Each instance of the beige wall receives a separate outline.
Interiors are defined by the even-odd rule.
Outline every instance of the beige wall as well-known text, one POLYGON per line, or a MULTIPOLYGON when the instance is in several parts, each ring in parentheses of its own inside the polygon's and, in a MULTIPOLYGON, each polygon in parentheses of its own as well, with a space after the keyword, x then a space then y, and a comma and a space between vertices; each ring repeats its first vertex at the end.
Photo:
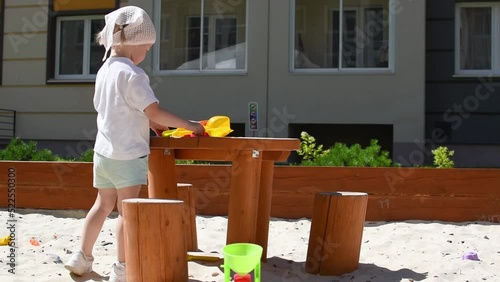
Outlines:
MULTIPOLYGON (((285 32, 275 34, 271 37, 270 46, 270 82, 269 95, 270 107, 280 109, 286 107, 289 113, 297 116, 290 122, 301 123, 394 124, 395 136, 395 142, 411 142, 417 138, 422 140, 424 135, 424 102, 425 42, 425 1, 403 1, 395 17, 396 39, 394 72, 386 74, 325 74, 319 75, 290 73, 288 69, 289 55, 282 50, 289 50, 289 34, 285 32)), ((271 25, 278 30, 285 30, 289 24, 289 18, 278 15, 280 10, 289 10, 289 1, 283 0, 271 1, 271 25)))
POLYGON ((86 140, 90 138, 89 132, 95 132, 95 112, 92 104, 93 84, 47 84, 46 75, 47 60, 48 0, 6 0, 3 48, 3 71, 2 84, 0 88, 0 108, 12 109, 17 111, 17 136, 26 139, 49 140, 86 140))
MULTIPOLYGON (((416 139, 424 140, 425 1, 398 0, 398 12, 395 17, 396 42, 394 72, 385 74, 302 74, 289 72, 290 25, 290 0, 274 0, 269 1, 249 1, 249 16, 247 55, 247 75, 151 75, 151 82, 162 106, 186 118, 195 119, 205 119, 214 115, 229 115, 234 123, 247 123, 249 102, 259 102, 259 135, 286 137, 288 123, 383 124, 394 124, 394 144, 412 144, 416 139)), ((48 5, 40 4, 40 0, 7 0, 4 43, 3 85, 0 89, 0 108, 16 109, 19 113, 18 133, 22 138, 75 140, 88 139, 88 133, 95 128, 95 114, 92 104, 93 84, 79 85, 70 84, 58 85, 45 85, 45 55, 47 26, 42 24, 48 5), (28 42, 14 48, 9 37, 15 37, 28 42)), ((153 0, 130 0, 128 4, 141 6, 153 17, 153 0)), ((152 58, 150 53, 142 65, 150 75, 152 58)), ((247 130, 247 135, 253 134, 247 130)))
POLYGON ((35 85, 45 85, 45 74, 47 39, 47 24, 48 2, 35 0, 30 1, 26 0, 22 1, 6 0, 5 5, 4 34, 3 47, 4 51, 3 56, 3 78, 2 85, 6 86, 35 85))
MULTIPOLYGON (((204 117, 216 114, 229 115, 233 121, 239 123, 247 121, 247 106, 250 101, 259 101, 260 127, 268 129, 267 136, 287 137, 286 126, 291 123, 379 124, 394 124, 394 143, 399 144, 413 144, 416 139, 423 141, 424 137, 425 1, 395 1, 395 58, 394 71, 383 74, 302 74, 289 72, 289 56, 290 42, 289 23, 290 0, 274 0, 270 2, 270 22, 268 22, 268 1, 252 1, 249 7, 248 75, 160 76, 155 79, 159 81, 156 91, 161 101, 174 110, 187 116, 204 117), (266 32, 270 29, 269 42, 266 32), (195 101, 193 105, 187 101, 195 101)), ((152 0, 147 4, 152 7, 152 0)))
MULTIPOLYGON (((244 75, 175 75, 155 76, 151 77, 152 86, 162 105, 177 114, 189 119, 206 119, 215 115, 226 115, 232 118, 233 122, 241 123, 246 121, 248 102, 253 101, 259 102, 260 110, 265 118, 267 91, 267 44, 268 10, 267 1, 252 1, 248 13, 251 24, 247 27, 252 39, 248 41, 247 49, 249 58, 247 63, 248 73, 244 75)), ((140 5, 153 16, 153 0, 145 1, 134 0, 128 2, 132 5, 140 5)), ((142 65, 147 70, 151 70, 151 53, 142 65)), ((225 3, 236 3, 240 1, 221 1, 225 3)), ((261 123, 265 122, 264 118, 261 123)))
MULTIPOLYGON (((289 55, 282 50, 288 50, 290 38, 287 32, 277 33, 270 37, 270 53, 269 120, 281 120, 286 115, 273 113, 286 111, 288 115, 287 122, 294 123, 356 124, 392 124, 394 135, 394 156, 412 154, 424 140, 425 102, 425 1, 396 1, 394 22, 395 26, 395 63, 393 72, 386 74, 325 74, 319 75, 290 73, 288 69, 289 55)), ((289 10, 289 0, 276 0, 271 2, 271 26, 276 30, 286 30, 290 20, 278 11, 289 10)), ((276 136, 286 136, 281 130, 276 136)))

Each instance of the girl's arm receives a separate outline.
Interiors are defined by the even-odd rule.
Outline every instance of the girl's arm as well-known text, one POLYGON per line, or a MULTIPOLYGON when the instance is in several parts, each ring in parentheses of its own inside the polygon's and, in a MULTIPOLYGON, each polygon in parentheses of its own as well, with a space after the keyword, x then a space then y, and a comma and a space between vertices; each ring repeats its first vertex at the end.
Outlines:
MULTIPOLYGON (((168 127, 183 128, 190 130, 196 135, 201 136, 205 133, 205 129, 200 123, 193 121, 189 121, 182 118, 162 108, 157 103, 153 103, 146 107, 144 111, 146 115, 150 120, 150 124, 162 126, 168 128, 168 127)), ((157 134, 159 133, 154 129, 157 134)), ((159 129, 162 127, 156 127, 159 129)))

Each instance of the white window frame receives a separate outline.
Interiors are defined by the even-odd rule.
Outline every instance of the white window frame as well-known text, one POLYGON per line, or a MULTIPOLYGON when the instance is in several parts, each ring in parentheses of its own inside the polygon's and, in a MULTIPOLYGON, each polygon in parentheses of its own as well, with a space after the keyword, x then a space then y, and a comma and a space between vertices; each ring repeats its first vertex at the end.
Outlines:
MULTIPOLYGON (((204 17, 208 18, 209 31, 208 36, 208 53, 215 52, 216 36, 216 19, 236 19, 237 25, 239 21, 237 15, 226 14, 221 17, 217 15, 205 15, 203 18, 203 22, 201 22, 202 18, 198 15, 188 15, 186 19, 186 27, 190 26, 189 25, 189 20, 193 18, 200 18, 200 31, 202 34, 204 31, 204 17)), ((207 56, 207 62, 209 70, 213 70, 216 64, 214 56, 207 56)), ((200 51, 199 58, 204 58, 203 57, 203 46, 200 46, 200 51)), ((200 67, 199 71, 201 71, 204 64, 204 61, 201 59, 200 67)), ((185 46, 188 46, 188 37, 186 36, 185 46)), ((185 60, 187 61, 188 54, 186 53, 185 60)), ((203 45, 205 41, 201 40, 201 45, 203 45)), ((188 34, 189 29, 185 30, 188 34)), ((236 27, 236 34, 238 31, 236 27)), ((203 40, 203 34, 202 35, 201 35, 203 40)))
POLYGON ((100 19, 104 20, 104 15, 93 15, 91 16, 70 16, 58 17, 56 20, 56 42, 55 69, 55 73, 54 77, 58 80, 87 80, 91 81, 96 79, 96 74, 90 74, 90 61, 91 45, 94 38, 91 34, 91 21, 93 20, 100 19), (70 20, 79 21, 84 20, 84 32, 83 47, 82 70, 83 74, 62 75, 60 72, 61 53, 60 46, 61 22, 64 21, 72 21, 70 20))
POLYGON ((455 73, 454 77, 474 77, 487 75, 490 76, 500 76, 500 27, 498 26, 500 23, 500 3, 494 2, 484 2, 480 3, 457 3, 455 9, 455 73), (460 9, 466 7, 476 8, 486 7, 490 7, 492 19, 491 20, 491 29, 492 37, 491 56, 492 64, 490 70, 464 70, 460 69, 460 28, 461 22, 460 13, 460 9))
MULTIPOLYGON (((324 62, 325 65, 328 65, 330 59, 331 60, 330 54, 334 55, 333 54, 333 26, 330 30, 330 26, 332 23, 332 16, 335 11, 339 12, 339 17, 341 17, 341 21, 343 22, 343 17, 344 13, 340 16, 340 10, 336 8, 330 8, 326 16, 326 20, 329 22, 325 25, 329 28, 328 29, 329 38, 327 38, 328 48, 327 53, 325 53, 324 62)), ((356 15, 356 27, 361 26, 360 8, 356 7, 345 7, 342 12, 347 11, 354 11, 356 15)), ((350 69, 342 67, 343 62, 342 60, 343 56, 342 49, 340 49, 339 54, 339 67, 337 68, 344 69, 350 69)), ((339 44, 339 48, 343 48, 343 39, 339 44)), ((356 64, 358 64, 360 59, 357 55, 356 60, 356 64)), ((338 31, 343 37, 343 29, 338 31)))
MULTIPOLYGON (((292 73, 305 74, 394 74, 395 70, 395 57, 396 17, 397 12, 395 10, 398 5, 395 5, 397 0, 388 0, 389 27, 388 32, 389 39, 388 46, 389 50, 388 55, 388 68, 342 68, 341 65, 342 56, 339 57, 339 68, 295 68, 295 14, 296 0, 291 0, 290 11, 290 18, 289 67, 289 71, 292 73)), ((340 0, 339 9, 335 8, 325 9, 324 13, 327 13, 325 17, 326 20, 325 27, 328 28, 328 21, 333 10, 340 10, 340 22, 343 22, 343 9, 352 10, 357 9, 360 7, 344 6, 344 0, 340 0)), ((339 50, 342 50, 343 46, 342 45, 343 29, 340 27, 339 34, 339 50)), ((332 50, 331 46, 331 42, 329 42, 328 50, 332 50)), ((357 20, 359 22, 359 14, 357 20)))
MULTIPOLYGON (((248 67, 248 33, 249 25, 248 27, 249 13, 249 2, 252 0, 246 0, 245 15, 246 20, 245 23, 245 69, 225 69, 221 70, 215 69, 202 69, 203 63, 200 55, 200 64, 199 69, 187 70, 160 70, 160 49, 159 44, 154 44, 152 49, 153 53, 152 57, 153 75, 163 76, 170 75, 236 75, 246 75, 248 67)), ((154 12, 153 17, 157 34, 161 34, 161 4, 162 0, 154 0, 154 12)), ((201 12, 199 15, 188 15, 188 17, 198 17, 201 19, 205 17, 209 17, 209 23, 211 22, 210 18, 214 16, 210 15, 206 15, 204 12, 204 0, 200 0, 201 12)), ((202 19, 200 29, 201 31, 200 50, 202 54, 203 51, 203 37, 204 21, 202 19)), ((236 18, 238 25, 240 22, 239 18, 235 15, 228 14, 227 17, 236 18)), ((213 35, 215 41, 215 32, 213 35)), ((210 42, 209 44, 209 50, 210 48, 210 42)))

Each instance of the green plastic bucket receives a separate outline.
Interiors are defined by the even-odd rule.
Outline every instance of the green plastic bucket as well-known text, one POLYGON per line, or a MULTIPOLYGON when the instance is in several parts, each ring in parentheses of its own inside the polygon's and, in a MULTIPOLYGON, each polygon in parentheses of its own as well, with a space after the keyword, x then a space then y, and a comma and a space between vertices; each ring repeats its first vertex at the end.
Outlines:
POLYGON ((244 275, 249 273, 253 271, 260 262, 263 250, 261 246, 255 244, 245 243, 236 243, 234 244, 229 244, 223 248, 224 265, 230 268, 231 270, 239 275, 244 275))

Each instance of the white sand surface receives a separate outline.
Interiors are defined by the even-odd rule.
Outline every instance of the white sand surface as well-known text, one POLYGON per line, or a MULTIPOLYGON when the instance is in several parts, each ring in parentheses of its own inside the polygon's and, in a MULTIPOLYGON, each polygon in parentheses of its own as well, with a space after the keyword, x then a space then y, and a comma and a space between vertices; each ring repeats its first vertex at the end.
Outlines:
MULTIPOLYGON (((485 222, 472 222, 458 223, 419 221, 391 222, 366 222, 363 234, 359 268, 353 272, 338 276, 321 276, 308 274, 304 268, 310 229, 310 219, 289 220, 273 218, 271 222, 267 262, 262 264, 262 281, 331 281, 389 282, 396 281, 490 281, 495 282, 500 281, 500 224, 485 222), (464 260, 461 256, 467 252, 476 252, 480 261, 464 260)), ((111 265, 115 261, 116 249, 114 234, 115 215, 107 219, 94 249, 95 260, 93 273, 82 277, 71 275, 64 269, 63 264, 79 246, 85 213, 81 211, 17 210, 15 226, 16 241, 15 258, 16 266, 12 268, 10 264, 11 248, 7 246, 0 246, 0 282, 23 281, 49 282, 68 281, 107 281, 111 265), (41 245, 35 246, 30 243, 31 238, 37 240, 41 245), (10 273, 13 268, 15 274, 10 273)), ((198 242, 200 251, 221 253, 225 245, 227 218, 198 216, 197 221, 198 242)), ((190 281, 224 281, 222 263, 210 263, 192 261, 188 263, 190 281)), ((0 229, 0 238, 9 234, 9 212, 1 210, 0 217, 7 227, 0 229)))

